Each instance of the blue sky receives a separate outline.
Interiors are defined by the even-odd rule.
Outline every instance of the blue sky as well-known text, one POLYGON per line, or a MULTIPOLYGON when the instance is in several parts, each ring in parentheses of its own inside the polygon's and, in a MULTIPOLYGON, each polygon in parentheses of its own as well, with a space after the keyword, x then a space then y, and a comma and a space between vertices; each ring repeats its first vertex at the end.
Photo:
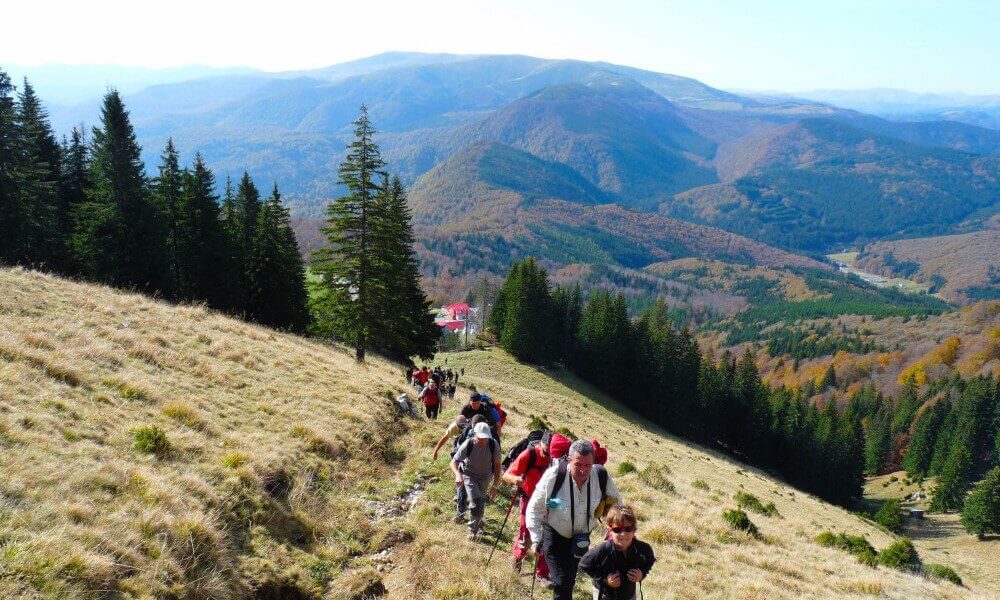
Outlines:
POLYGON ((750 2, 709 0, 571 1, 515 0, 312 2, 302 0, 221 2, 209 0, 176 0, 169 3, 102 0, 56 2, 39 0, 4 7, 6 25, 0 40, 0 64, 89 63, 161 67, 187 64, 244 65, 270 70, 319 67, 388 50, 472 53, 517 53, 548 57, 602 60, 694 77, 723 88, 793 91, 823 88, 893 87, 919 91, 953 91, 1000 94, 1000 0, 846 0, 833 2, 774 0, 750 2))

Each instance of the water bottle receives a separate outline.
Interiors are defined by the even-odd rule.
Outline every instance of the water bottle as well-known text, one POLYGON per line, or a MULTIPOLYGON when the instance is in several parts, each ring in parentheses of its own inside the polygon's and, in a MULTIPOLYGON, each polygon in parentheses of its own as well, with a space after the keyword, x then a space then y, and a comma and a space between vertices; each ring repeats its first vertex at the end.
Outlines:
POLYGON ((560 510, 564 507, 565 503, 563 500, 557 497, 554 497, 549 500, 548 504, 548 508, 560 510))

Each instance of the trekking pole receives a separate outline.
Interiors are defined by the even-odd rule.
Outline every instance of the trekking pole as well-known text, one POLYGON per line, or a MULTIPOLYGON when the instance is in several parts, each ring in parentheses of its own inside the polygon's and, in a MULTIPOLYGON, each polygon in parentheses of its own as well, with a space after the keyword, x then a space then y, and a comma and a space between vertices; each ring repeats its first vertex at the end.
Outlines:
POLYGON ((507 510, 505 518, 501 527, 497 534, 496 539, 489 555, 486 565, 488 567, 499 542, 500 538, 511 513, 513 507, 515 503, 519 498, 519 494, 515 494, 507 510))

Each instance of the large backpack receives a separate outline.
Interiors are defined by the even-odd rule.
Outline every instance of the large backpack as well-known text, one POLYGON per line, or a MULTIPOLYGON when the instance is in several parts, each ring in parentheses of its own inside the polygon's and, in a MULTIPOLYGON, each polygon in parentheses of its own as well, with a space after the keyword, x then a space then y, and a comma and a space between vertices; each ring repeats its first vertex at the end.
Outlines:
POLYGON ((471 423, 466 423, 461 429, 458 435, 454 438, 451 453, 453 458, 462 443, 472 437, 473 429, 471 423))
MULTIPOLYGON (((508 452, 502 462, 502 467, 505 472, 521 453, 530 448, 534 449, 534 447, 540 444, 548 445, 554 432, 543 430, 535 430, 528 433, 528 436, 523 439, 513 446, 508 452)), ((533 452, 529 457, 529 463, 525 473, 533 468, 536 460, 536 456, 533 452)))
MULTIPOLYGON (((566 457, 557 460, 557 471, 553 489, 553 494, 558 493, 564 483, 568 470, 568 461, 566 457)), ((594 463, 593 468, 597 471, 602 500, 607 497, 607 490, 608 474, 603 465, 594 463)))

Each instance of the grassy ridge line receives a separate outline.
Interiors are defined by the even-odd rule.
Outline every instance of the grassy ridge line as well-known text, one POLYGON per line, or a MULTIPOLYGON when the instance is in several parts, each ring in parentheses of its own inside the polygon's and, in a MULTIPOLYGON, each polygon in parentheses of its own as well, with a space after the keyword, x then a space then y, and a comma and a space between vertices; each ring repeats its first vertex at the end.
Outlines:
MULTIPOLYGON (((556 427, 566 427, 580 437, 598 437, 609 447, 612 474, 624 460, 636 464, 637 472, 615 476, 625 498, 637 507, 642 521, 640 536, 653 544, 659 562, 644 586, 648 598, 763 598, 796 597, 817 598, 861 596, 959 598, 968 591, 896 571, 863 567, 847 554, 822 548, 811 539, 826 529, 865 534, 876 547, 886 547, 894 538, 851 514, 774 481, 755 470, 676 439, 642 421, 603 394, 564 372, 539 369, 518 363, 499 350, 438 355, 437 362, 466 369, 465 384, 475 384, 508 407, 512 416, 503 436, 508 444, 524 435, 531 414, 543 416, 556 427), (782 518, 751 517, 762 533, 761 539, 731 532, 722 519, 722 510, 736 507, 736 492, 752 493, 765 503, 773 501, 782 518)), ((418 587, 408 585, 408 576, 422 581, 433 598, 521 598, 531 580, 525 576, 520 585, 511 581, 507 554, 489 572, 466 579, 471 564, 480 569, 489 546, 482 545, 479 556, 466 550, 470 544, 461 540, 461 526, 436 524, 432 513, 440 511, 439 520, 450 515, 450 482, 442 459, 440 483, 432 487, 424 505, 413 514, 417 531, 415 546, 423 549, 403 568, 390 575, 391 589, 407 589, 420 598, 418 587)), ((499 524, 504 506, 496 504, 487 511, 491 529, 499 524)), ((415 448, 412 465, 428 460, 429 450, 415 448)), ((576 597, 587 598, 588 583, 580 579, 576 597)), ((434 428, 421 442, 431 445, 439 428, 434 428)), ((455 405, 445 409, 448 418, 458 411, 455 405)))
MULTIPOLYGON (((390 598, 471 598, 495 600, 524 596, 529 580, 516 581, 503 554, 487 572, 482 569, 488 547, 465 541, 463 527, 449 523, 451 486, 444 462, 430 463, 430 449, 445 424, 397 419, 386 395, 402 389, 398 366, 376 359, 359 368, 346 351, 226 318, 197 307, 177 307, 93 285, 83 285, 36 273, 0 269, 0 473, 0 597, 93 597, 116 589, 121 596, 219 598, 247 596, 343 598, 382 578, 390 598), (139 426, 160 427, 171 445, 161 459, 135 450, 133 432, 139 426), (392 503, 421 480, 430 484, 413 508, 399 517, 380 515, 377 507, 392 503)), ((776 483, 761 474, 630 422, 618 406, 572 377, 525 367, 499 351, 449 355, 449 365, 467 368, 466 382, 478 384, 512 409, 507 443, 522 435, 532 412, 581 435, 597 435, 610 447, 613 471, 623 459, 637 464, 640 471, 617 478, 624 495, 640 510, 645 538, 653 543, 661 562, 645 587, 648 597, 840 597, 875 593, 897 598, 963 596, 964 590, 902 573, 859 566, 850 555, 818 546, 810 539, 826 528, 864 534, 879 548, 888 544, 890 537, 844 512, 776 483), (775 503, 783 519, 753 517, 763 535, 759 540, 731 533, 720 518, 739 490, 775 503)), ((492 528, 501 516, 496 505, 489 512, 492 528)), ((455 414, 458 402, 446 406, 446 418, 455 414)))

